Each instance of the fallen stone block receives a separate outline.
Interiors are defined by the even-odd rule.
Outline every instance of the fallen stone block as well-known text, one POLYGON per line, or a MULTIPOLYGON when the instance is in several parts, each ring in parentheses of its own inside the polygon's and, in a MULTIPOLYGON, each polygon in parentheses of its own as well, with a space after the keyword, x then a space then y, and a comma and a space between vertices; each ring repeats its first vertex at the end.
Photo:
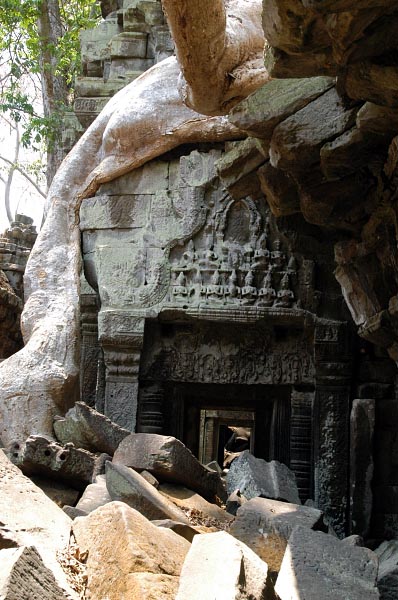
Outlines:
POLYGON ((159 488, 159 482, 152 474, 147 471, 141 471, 140 475, 150 484, 157 489, 159 488))
POLYGON ((112 421, 107 417, 89 406, 83 402, 77 402, 74 407, 69 410, 63 418, 57 418, 54 422, 54 430, 58 440, 63 444, 71 442, 77 447, 81 448, 94 452, 101 452, 113 455, 121 441, 131 433, 130 431, 121 427, 112 421))
POLYGON ((73 599, 78 597, 70 588, 64 572, 57 559, 57 553, 68 545, 70 533, 71 519, 35 485, 26 477, 22 474, 19 468, 12 464, 5 454, 0 449, 0 522, 4 528, 2 537, 8 539, 7 544, 22 546, 35 546, 46 566, 51 569, 59 586, 66 590, 73 599))
POLYGON ((378 563, 376 554, 368 549, 349 545, 325 533, 312 531, 304 527, 296 527, 289 539, 276 584, 275 590, 281 600, 320 600, 344 600, 348 598, 352 600, 377 600, 379 596, 376 586, 378 563))
POLYGON ((168 498, 176 505, 185 511, 189 516, 191 523, 194 521, 196 525, 202 525, 206 527, 214 527, 221 528, 226 526, 233 521, 233 516, 227 513, 219 506, 206 500, 202 496, 187 488, 173 484, 161 484, 159 487, 159 492, 168 498))
POLYGON ((81 509, 79 509, 75 507, 67 505, 63 506, 63 511, 73 520, 78 517, 87 516, 89 513, 81 509))
POLYGON ((215 501, 217 497, 224 499, 225 493, 220 475, 205 468, 182 442, 173 437, 154 434, 139 433, 130 435, 121 442, 113 458, 113 463, 131 467, 137 471, 147 470, 162 482, 178 483, 197 492, 208 500, 215 501))
POLYGON ((151 522, 158 527, 165 527, 170 529, 191 543, 195 535, 198 535, 200 532, 190 525, 183 523, 174 521, 170 519, 165 519, 161 520, 152 520, 151 522))
POLYGON ((136 596, 138 583, 135 575, 139 573, 143 577, 147 573, 165 576, 179 577, 190 543, 169 529, 156 527, 137 511, 120 502, 111 502, 89 514, 87 517, 74 519, 73 530, 80 552, 88 551, 87 566, 87 596, 92 600, 120 600, 124 598, 141 598, 136 596))
POLYGON ((314 508, 262 498, 255 498, 248 501, 238 510, 236 518, 229 530, 232 535, 247 545, 262 559, 268 564, 270 571, 275 572, 279 571, 289 538, 294 528, 299 525, 306 528, 316 530, 321 529, 326 530, 323 520, 323 515, 321 511, 314 508))
POLYGON ((256 458, 247 449, 237 458, 232 463, 226 478, 228 495, 238 489, 242 495, 249 499, 260 496, 268 498, 290 502, 294 504, 301 504, 294 473, 285 465, 277 461, 266 462, 265 460, 256 458))
POLYGON ((106 484, 109 494, 114 501, 122 501, 137 510, 149 520, 156 519, 170 519, 184 523, 189 524, 189 521, 183 512, 161 494, 139 474, 129 467, 108 462, 106 465, 106 484))
POLYGON ((105 475, 98 475, 95 480, 95 482, 87 486, 83 493, 79 501, 76 505, 76 508, 83 511, 88 514, 97 508, 107 503, 113 501, 106 487, 106 479, 105 475))
POLYGON ((51 570, 46 567, 37 549, 33 546, 22 546, 24 547, 9 549, 4 549, 0 551, 0 598, 3 600, 70 600, 69 594, 59 586, 51 570))
POLYGON ((213 598, 227 600, 239 600, 243 598, 249 598, 253 600, 270 600, 274 598, 269 581, 267 565, 260 559, 246 546, 224 531, 196 536, 186 558, 181 574, 179 587, 176 600, 200 600, 213 598))
POLYGON ((379 568, 377 582, 381 600, 396 600, 398 597, 398 540, 390 540, 382 543, 375 551, 375 553, 379 559, 379 568))
POLYGON ((14 444, 8 453, 11 461, 21 469, 23 473, 29 476, 39 475, 56 479, 68 483, 78 490, 84 490, 87 485, 92 482, 96 475, 103 472, 105 461, 110 459, 110 455, 102 454, 97 455, 79 448, 75 448, 73 444, 69 443, 63 446, 44 436, 38 435, 29 436, 24 444, 14 444))
POLYGON ((236 516, 238 510, 247 500, 240 492, 239 490, 236 490, 230 494, 227 499, 226 504, 226 510, 230 515, 236 516))

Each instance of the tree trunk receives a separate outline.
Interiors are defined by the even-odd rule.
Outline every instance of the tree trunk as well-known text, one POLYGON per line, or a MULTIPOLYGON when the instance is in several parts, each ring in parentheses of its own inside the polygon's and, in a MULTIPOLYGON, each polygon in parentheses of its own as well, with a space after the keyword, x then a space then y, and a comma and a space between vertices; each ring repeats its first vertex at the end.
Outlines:
MULTIPOLYGON (((57 47, 58 40, 63 36, 63 28, 61 20, 58 0, 40 0, 40 13, 38 21, 38 30, 40 38, 40 61, 43 105, 45 117, 52 117, 68 104, 68 88, 64 78, 56 74, 57 61, 52 49, 57 47)), ((64 157, 64 152, 60 143, 61 139, 62 122, 60 116, 59 120, 55 120, 55 124, 51 138, 48 143, 47 156, 47 185, 49 186, 58 168, 64 157)))

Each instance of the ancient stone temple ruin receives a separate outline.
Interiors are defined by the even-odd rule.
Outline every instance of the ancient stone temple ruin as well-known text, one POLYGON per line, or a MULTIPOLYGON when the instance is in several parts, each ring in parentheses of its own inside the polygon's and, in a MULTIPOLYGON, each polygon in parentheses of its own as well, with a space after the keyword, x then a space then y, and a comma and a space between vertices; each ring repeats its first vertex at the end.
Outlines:
MULTIPOLYGON (((106 522, 134 519, 110 501, 125 502, 152 520, 160 514, 187 526, 186 517, 153 497, 153 485, 188 510, 178 493, 160 487, 182 483, 211 500, 220 501, 219 476, 198 464, 229 470, 227 509, 234 517, 217 514, 217 526, 249 546, 269 566, 273 591, 233 596, 275 600, 273 584, 281 600, 322 599, 328 585, 297 583, 303 595, 292 595, 291 575, 316 563, 316 579, 328 560, 318 569, 318 556, 337 543, 335 574, 352 569, 356 599, 376 599, 377 557, 369 550, 390 539, 393 546, 380 546, 379 597, 392 600, 398 576, 392 557, 398 535, 398 411, 397 388, 398 329, 397 224, 398 107, 396 54, 397 6, 387 0, 259 0, 203 1, 203 7, 171 0, 109 0, 101 2, 103 20, 95 29, 81 33, 82 75, 78 80, 74 115, 68 116, 63 141, 71 146, 79 138, 57 175, 49 194, 53 207, 27 267, 29 292, 22 320, 26 346, 1 366, 0 435, 11 459, 29 475, 57 474, 82 492, 93 474, 101 502, 92 507, 90 493, 66 510, 77 519, 76 539, 85 539, 83 522, 95 532, 106 522), (247 474, 261 467, 279 490, 250 486, 247 474), (73 474, 75 461, 85 465, 90 476, 73 474), (184 455, 171 477, 168 461, 184 455), (292 511, 302 529, 289 524, 292 511), (98 526, 95 507, 104 517, 98 526), (22 373, 15 382, 11 371, 22 373)), ((177 593, 155 597, 195 600, 196 596, 184 570, 195 571, 186 558, 177 593)), ((19 277, 9 282, 19 291, 19 277)))

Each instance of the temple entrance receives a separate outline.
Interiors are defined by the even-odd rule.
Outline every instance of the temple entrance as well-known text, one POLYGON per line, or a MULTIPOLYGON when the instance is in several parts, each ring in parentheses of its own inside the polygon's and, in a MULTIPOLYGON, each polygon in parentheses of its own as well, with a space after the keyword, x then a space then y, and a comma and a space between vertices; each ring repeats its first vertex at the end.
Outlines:
POLYGON ((291 386, 278 386, 184 383, 165 383, 163 408, 164 420, 163 432, 177 437, 205 464, 216 459, 222 468, 224 461, 224 451, 232 453, 248 448, 255 456, 268 460, 276 459, 290 465, 290 408, 291 386))

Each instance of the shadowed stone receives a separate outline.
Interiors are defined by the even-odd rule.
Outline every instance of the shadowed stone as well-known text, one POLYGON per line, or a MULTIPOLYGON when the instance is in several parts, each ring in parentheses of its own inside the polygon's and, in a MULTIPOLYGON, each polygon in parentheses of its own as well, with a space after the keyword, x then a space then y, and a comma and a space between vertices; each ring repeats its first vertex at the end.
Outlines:
POLYGON ((183 523, 190 524, 184 513, 162 495, 142 477, 132 469, 121 465, 116 465, 109 462, 106 465, 106 482, 107 488, 112 500, 122 501, 138 511, 149 519, 171 519, 183 523))
POLYGON ((229 494, 239 489, 242 495, 249 499, 259 496, 266 498, 291 502, 294 504, 301 504, 294 475, 287 466, 277 461, 266 462, 265 460, 256 458, 246 449, 241 455, 232 462, 231 466, 226 478, 227 484, 227 490, 229 494))
POLYGON ((139 434, 132 434, 123 440, 115 453, 113 460, 113 464, 120 464, 131 467, 137 471, 147 470, 155 476, 160 481, 177 483, 196 491, 207 499, 214 501, 217 496, 221 498, 225 495, 221 479, 218 473, 206 469, 194 456, 188 448, 180 441, 173 437, 154 434, 137 433, 139 434))
POLYGON ((396 600, 398 597, 398 540, 390 540, 382 543, 375 551, 375 552, 379 559, 379 564, 378 579, 377 583, 381 600, 396 600))
POLYGON ((343 600, 348 598, 352 600, 377 600, 379 596, 376 586, 376 581, 378 562, 376 554, 369 549, 352 546, 322 532, 315 532, 303 527, 296 527, 291 536, 282 563, 275 589, 281 600, 320 600, 343 600))
POLYGON ((54 431, 59 441, 64 444, 71 442, 76 446, 94 452, 102 452, 113 455, 121 441, 131 433, 129 430, 125 429, 114 423, 107 417, 87 405, 83 402, 77 402, 74 407, 67 412, 64 418, 55 420, 54 423, 54 431))
POLYGON ((195 535, 198 535, 200 532, 193 527, 184 523, 177 522, 170 519, 165 519, 161 520, 152 520, 151 522, 158 527, 164 527, 170 529, 191 543, 195 535))
POLYGON ((242 598, 250 598, 254 600, 270 600, 274 597, 269 587, 267 565, 260 559, 246 546, 224 531, 196 536, 189 551, 181 573, 180 584, 176 600, 200 600, 213 598, 229 600, 238 600, 242 598))
POLYGON ((325 530, 322 512, 314 508, 261 498, 255 498, 245 503, 237 512, 237 517, 230 527, 230 533, 248 546, 267 563, 271 571, 278 571, 283 558, 288 540, 294 528, 299 525, 306 528, 315 530, 320 529, 325 530))
POLYGON ((106 479, 105 475, 98 475, 94 483, 88 485, 84 491, 82 496, 76 506, 76 509, 84 511, 88 514, 99 507, 107 503, 112 501, 106 486, 106 479))

